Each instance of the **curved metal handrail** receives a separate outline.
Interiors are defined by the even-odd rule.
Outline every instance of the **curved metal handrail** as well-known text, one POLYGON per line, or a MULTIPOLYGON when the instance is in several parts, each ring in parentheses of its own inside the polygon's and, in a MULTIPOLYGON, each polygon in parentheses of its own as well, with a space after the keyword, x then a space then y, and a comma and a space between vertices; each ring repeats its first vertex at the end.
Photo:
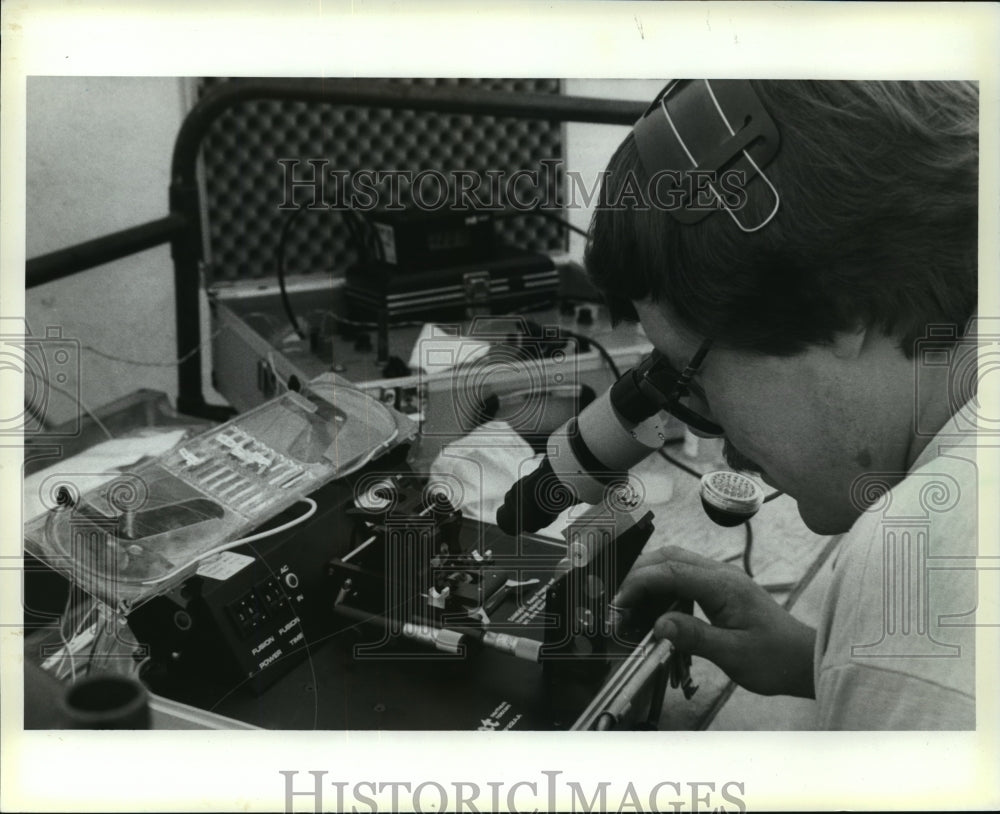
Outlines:
POLYGON ((355 105, 545 120, 630 125, 644 113, 644 103, 583 97, 484 90, 465 86, 428 86, 363 79, 236 79, 212 87, 193 107, 180 126, 172 156, 168 216, 28 260, 26 264, 26 285, 29 289, 170 241, 175 275, 177 353, 179 360, 177 409, 184 413, 218 418, 218 412, 205 403, 201 387, 199 300, 200 273, 203 259, 199 194, 196 169, 203 139, 214 122, 229 109, 244 102, 258 100, 285 100, 340 105, 355 105))

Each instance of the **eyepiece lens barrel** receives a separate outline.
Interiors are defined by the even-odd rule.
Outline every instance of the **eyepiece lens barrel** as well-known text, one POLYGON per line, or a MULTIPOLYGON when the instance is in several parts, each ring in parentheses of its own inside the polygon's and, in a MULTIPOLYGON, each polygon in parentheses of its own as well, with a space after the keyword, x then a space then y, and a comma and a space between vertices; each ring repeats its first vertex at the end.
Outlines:
POLYGON ((575 492, 554 473, 547 455, 536 470, 516 482, 506 494, 503 503, 496 512, 496 523, 506 534, 515 535, 520 531, 535 532, 549 525, 566 509, 580 502, 575 492))

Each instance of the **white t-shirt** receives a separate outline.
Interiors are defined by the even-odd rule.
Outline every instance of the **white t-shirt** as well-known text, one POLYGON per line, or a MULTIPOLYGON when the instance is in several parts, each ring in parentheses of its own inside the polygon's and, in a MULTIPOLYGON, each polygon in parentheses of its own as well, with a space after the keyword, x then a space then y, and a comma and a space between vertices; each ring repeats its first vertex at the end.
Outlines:
MULTIPOLYGON (((878 730, 975 729, 974 615, 977 584, 976 574, 978 485, 973 432, 956 433, 954 419, 927 445, 904 480, 879 499, 860 517, 842 540, 817 631, 815 667, 815 685, 820 729, 878 730)), ((857 484, 859 490, 875 488, 876 474, 857 484)))

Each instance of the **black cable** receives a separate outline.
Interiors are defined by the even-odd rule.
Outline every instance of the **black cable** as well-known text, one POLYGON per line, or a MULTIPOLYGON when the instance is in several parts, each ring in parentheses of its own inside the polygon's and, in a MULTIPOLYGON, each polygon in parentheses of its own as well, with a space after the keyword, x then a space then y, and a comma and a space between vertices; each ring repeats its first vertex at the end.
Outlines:
MULTIPOLYGON (((83 344, 79 346, 84 350, 109 360, 140 367, 160 367, 165 368, 178 366, 203 349, 201 344, 179 358, 168 361, 150 361, 133 359, 108 353, 90 345, 83 344)), ((219 336, 223 329, 218 327, 206 340, 210 341, 219 336)))
POLYGON ((585 230, 578 227, 570 222, 565 218, 554 213, 545 210, 536 205, 532 211, 549 220, 555 222, 572 231, 577 233, 585 238, 589 238, 589 233, 585 230))
POLYGON ((88 677, 91 673, 92 667, 95 658, 99 641, 105 631, 103 621, 100 617, 94 622, 94 633, 92 645, 89 652, 86 665, 86 674, 88 677))
MULTIPOLYGON (((285 277, 285 247, 291 227, 296 219, 307 207, 303 205, 299 207, 287 217, 282 227, 277 246, 276 255, 277 276, 282 304, 289 321, 299 338, 305 340, 306 336, 302 331, 293 310, 287 293, 285 277)), ((369 265, 372 258, 368 243, 372 242, 376 249, 376 259, 384 259, 381 244, 377 239, 365 239, 366 226, 353 211, 344 208, 341 212, 351 241, 358 252, 360 261, 363 266, 369 265)), ((375 237, 369 228, 367 232, 369 238, 375 237)))
POLYGON ((748 518, 744 524, 746 532, 746 537, 742 560, 744 570, 748 577, 753 578, 750 560, 753 543, 753 534, 751 522, 748 518))
POLYGON ((610 369, 616 381, 622 376, 621 372, 610 353, 603 344, 592 338, 564 328, 563 332, 566 336, 587 344, 593 345, 610 369))
POLYGON ((690 475, 700 480, 703 474, 674 458, 661 448, 657 450, 660 455, 663 458, 674 466, 680 469, 690 475))
POLYGON ((366 258, 365 248, 361 240, 356 219, 354 213, 348 209, 341 212, 343 222, 348 232, 350 242, 355 248, 358 253, 358 258, 360 263, 365 264, 366 258))
POLYGON ((381 242, 374 238, 370 225, 359 217, 357 213, 349 209, 343 209, 341 212, 344 223, 348 230, 350 239, 358 254, 360 266, 365 267, 371 265, 373 259, 385 260, 381 242), (369 244, 374 244, 376 248, 376 256, 373 258, 369 244))
POLYGON ((523 210, 507 210, 497 215, 497 219, 503 219, 527 215, 537 215, 556 223, 588 239, 590 234, 585 230, 571 223, 568 219, 549 211, 542 209, 540 205, 536 203, 531 209, 523 210))
POLYGON ((304 205, 300 206, 286 218, 281 230, 277 246, 275 263, 281 299, 285 312, 293 329, 301 340, 306 338, 300 327, 291 305, 286 289, 284 259, 285 245, 291 227, 295 220, 307 207, 304 205))

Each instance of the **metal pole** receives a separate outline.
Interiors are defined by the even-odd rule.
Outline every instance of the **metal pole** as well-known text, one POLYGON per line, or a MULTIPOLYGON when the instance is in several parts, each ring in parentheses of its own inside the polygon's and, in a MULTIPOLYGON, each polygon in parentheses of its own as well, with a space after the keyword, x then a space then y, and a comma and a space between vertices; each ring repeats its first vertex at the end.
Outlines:
POLYGON ((168 216, 30 259, 26 264, 25 287, 29 288, 60 279, 90 268, 108 263, 162 244, 182 233, 187 226, 185 219, 176 213, 168 216))
POLYGON ((177 351, 182 361, 178 370, 178 409, 189 414, 220 417, 219 412, 205 404, 201 386, 199 298, 203 252, 196 166, 203 138, 214 121, 230 108, 250 100, 283 100, 338 105, 352 105, 545 120, 630 125, 641 116, 647 106, 638 102, 485 90, 464 86, 434 87, 372 80, 336 79, 235 79, 214 87, 194 106, 180 127, 173 151, 169 195, 170 215, 162 219, 28 261, 26 272, 28 286, 52 280, 170 241, 175 270, 177 351))

